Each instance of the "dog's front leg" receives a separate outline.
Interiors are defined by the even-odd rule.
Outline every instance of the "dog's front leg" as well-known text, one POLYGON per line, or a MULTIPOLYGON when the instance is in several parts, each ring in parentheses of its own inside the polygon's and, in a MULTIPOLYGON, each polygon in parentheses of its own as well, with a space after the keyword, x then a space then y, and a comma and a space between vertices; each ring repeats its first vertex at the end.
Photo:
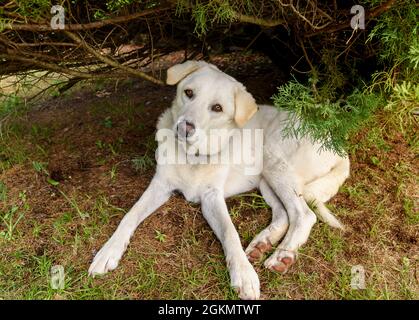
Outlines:
POLYGON ((238 291, 240 299, 258 299, 260 295, 260 286, 258 276, 247 258, 242 247, 239 236, 232 222, 223 196, 223 192, 216 188, 210 188, 202 194, 201 201, 203 214, 210 226, 221 243, 226 257, 227 265, 229 269, 231 280, 231 285, 238 291))
POLYGON ((149 186, 141 197, 123 218, 115 232, 111 237, 96 255, 89 269, 89 274, 93 276, 97 274, 103 274, 116 268, 126 248, 133 233, 139 224, 159 207, 167 201, 171 194, 171 190, 166 182, 156 175, 151 182, 149 186))

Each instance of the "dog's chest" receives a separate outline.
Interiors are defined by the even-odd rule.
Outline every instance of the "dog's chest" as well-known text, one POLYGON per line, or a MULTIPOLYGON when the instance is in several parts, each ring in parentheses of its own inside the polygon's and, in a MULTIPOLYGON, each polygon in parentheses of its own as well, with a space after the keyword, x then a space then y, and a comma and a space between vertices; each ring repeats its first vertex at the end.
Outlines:
POLYGON ((185 164, 181 165, 170 165, 158 166, 158 173, 165 177, 165 180, 170 184, 170 188, 179 192, 182 193, 187 200, 192 202, 199 203, 203 193, 207 188, 216 184, 221 187, 225 179, 222 168, 221 170, 212 165, 192 165, 185 164))
POLYGON ((172 166, 169 170, 170 181, 174 188, 182 193, 187 200, 192 202, 199 203, 201 196, 205 189, 216 184, 223 185, 223 181, 225 178, 222 170, 217 170, 213 165, 179 165, 175 166, 172 166))
POLYGON ((162 173, 167 179, 173 189, 183 194, 186 200, 196 203, 200 203, 202 194, 210 187, 216 187, 224 190, 225 197, 227 197, 250 190, 257 186, 260 176, 245 176, 242 169, 231 166, 208 165, 174 165, 161 167, 162 173))

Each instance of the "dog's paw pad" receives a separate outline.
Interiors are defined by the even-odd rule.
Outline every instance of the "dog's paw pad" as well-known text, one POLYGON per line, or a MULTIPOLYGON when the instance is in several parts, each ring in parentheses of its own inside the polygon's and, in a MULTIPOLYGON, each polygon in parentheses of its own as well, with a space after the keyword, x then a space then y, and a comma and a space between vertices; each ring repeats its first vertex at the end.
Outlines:
POLYGON ((265 243, 263 241, 251 244, 249 246, 246 250, 246 254, 249 260, 249 261, 253 262, 258 261, 262 258, 264 253, 271 250, 272 248, 272 244, 271 244, 268 239, 265 243))
POLYGON ((258 261, 262 258, 264 253, 268 251, 272 250, 272 245, 269 240, 265 239, 261 241, 252 241, 249 245, 246 250, 246 255, 250 262, 253 262, 258 261))
POLYGON ((296 261, 296 257, 295 253, 289 251, 281 250, 279 252, 275 252, 265 263, 265 267, 273 271, 285 274, 289 269, 295 262, 296 261))

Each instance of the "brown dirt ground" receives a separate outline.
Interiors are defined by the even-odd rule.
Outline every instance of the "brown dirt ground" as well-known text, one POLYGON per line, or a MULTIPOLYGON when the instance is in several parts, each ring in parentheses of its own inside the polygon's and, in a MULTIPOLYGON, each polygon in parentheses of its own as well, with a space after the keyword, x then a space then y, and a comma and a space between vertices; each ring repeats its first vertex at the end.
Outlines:
MULTIPOLYGON (((129 160, 147 152, 146 140, 152 139, 158 115, 170 105, 175 89, 171 87, 158 87, 136 79, 125 83, 107 85, 99 90, 94 90, 88 85, 66 97, 49 100, 39 105, 22 120, 24 132, 30 132, 33 125, 49 129, 48 133, 35 139, 29 135, 25 136, 26 149, 36 154, 36 144, 47 150, 47 169, 53 179, 60 183, 54 187, 46 181, 45 175, 34 171, 31 161, 15 165, 0 174, 0 179, 7 186, 9 199, 18 199, 18 193, 25 189, 30 208, 19 227, 21 236, 20 247, 1 245, 2 256, 12 256, 16 250, 22 250, 32 255, 56 257, 53 262, 68 265, 81 272, 86 271, 94 254, 109 237, 120 221, 123 213, 118 211, 109 214, 107 222, 93 230, 88 241, 72 248, 51 239, 55 220, 73 208, 58 190, 76 198, 80 210, 92 212, 95 200, 100 196, 105 196, 113 206, 128 210, 146 188, 154 172, 154 167, 138 173, 129 160), (38 238, 31 235, 35 221, 43 227, 38 238), (108 148, 98 148, 98 140, 114 146, 115 154, 108 148), (117 165, 116 177, 112 179, 109 172, 117 165), (124 112, 114 107, 121 105, 128 106, 124 112), (110 95, 101 97, 96 93, 104 91, 110 95), (111 128, 106 127, 107 116, 111 124, 111 128)), ((401 173, 397 169, 400 162, 408 165, 408 175, 417 177, 418 159, 401 135, 391 133, 384 136, 386 150, 371 146, 356 149, 351 155, 351 176, 345 185, 352 190, 357 190, 359 197, 350 192, 341 192, 329 203, 338 210, 339 217, 349 229, 346 233, 331 231, 320 223, 315 226, 313 233, 296 266, 285 276, 271 274, 260 265, 255 266, 261 277, 263 298, 319 298, 338 299, 347 297, 331 287, 331 283, 337 285, 345 272, 343 266, 362 264, 367 270, 367 276, 376 281, 379 289, 384 288, 379 279, 387 279, 392 292, 401 291, 399 276, 403 257, 408 257, 410 262, 409 280, 417 290, 418 224, 406 224, 406 214, 400 196, 401 173), (335 242, 342 246, 331 259, 325 258, 322 248, 333 253, 335 242), (378 166, 371 162, 372 154, 381 159, 378 166), (319 286, 308 293, 305 286, 319 286)), ((167 275, 166 280, 185 269, 189 272, 206 267, 209 260, 214 260, 219 264, 223 263, 221 247, 201 216, 199 207, 188 203, 180 196, 175 196, 138 228, 125 255, 113 276, 93 280, 97 286, 111 286, 115 279, 127 279, 138 271, 138 258, 142 256, 155 258, 154 273, 167 275), (166 242, 156 241, 156 229, 166 235, 166 242), (194 237, 199 244, 198 248, 187 243, 194 237)), ((280 83, 281 73, 266 61, 257 56, 233 57, 234 65, 226 71, 244 83, 259 102, 267 102, 280 83)), ((241 206, 239 217, 233 218, 245 245, 269 220, 269 210, 241 206)), ((185 298, 220 298, 227 282, 217 283, 218 278, 210 277, 210 281, 196 289, 180 288, 185 298)), ((163 284, 159 291, 145 292, 120 285, 115 297, 144 298, 173 298, 171 289, 163 284)), ((89 221, 90 217, 66 225, 69 237, 74 237, 89 221)), ((417 189, 416 180, 405 179, 404 191, 417 189)), ((365 129, 353 139, 357 142, 367 139, 369 130, 365 129)), ((224 57, 214 60, 224 71, 229 62, 224 57)), ((228 200, 229 209, 240 206, 240 198, 228 200)), ((378 296, 374 295, 360 298, 373 298, 378 296)), ((29 262, 22 259, 23 266, 29 262)))

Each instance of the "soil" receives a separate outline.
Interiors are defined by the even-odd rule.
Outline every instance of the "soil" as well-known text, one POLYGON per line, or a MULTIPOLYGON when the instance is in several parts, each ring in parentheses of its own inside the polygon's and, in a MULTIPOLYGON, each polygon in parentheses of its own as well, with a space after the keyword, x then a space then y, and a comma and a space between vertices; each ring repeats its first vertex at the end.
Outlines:
MULTIPOLYGON (((124 214, 117 210, 109 214, 107 223, 90 235, 90 239, 80 247, 73 247, 73 254, 62 255, 71 251, 55 241, 51 241, 53 223, 65 213, 74 209, 61 193, 76 198, 80 212, 92 212, 96 200, 103 196, 115 207, 129 210, 148 185, 154 172, 153 166, 140 172, 132 166, 132 159, 150 152, 148 144, 153 138, 158 117, 170 104, 176 89, 168 86, 161 87, 139 80, 133 79, 119 83, 107 83, 97 90, 90 83, 66 96, 39 103, 24 119, 22 132, 31 132, 34 125, 40 128, 48 128, 47 132, 34 137, 28 134, 22 142, 34 157, 28 162, 14 165, 0 174, 0 178, 7 187, 9 199, 19 199, 19 193, 25 189, 30 208, 19 228, 26 240, 23 249, 37 256, 48 255, 57 257, 55 262, 66 265, 73 263, 76 270, 86 270, 95 253, 111 235, 124 214), (46 175, 34 170, 31 161, 45 161, 49 177, 59 183, 56 187, 48 183, 46 175), (35 222, 44 226, 38 238, 30 236, 35 222), (37 160, 37 145, 43 148, 48 155, 37 160), (116 176, 112 179, 111 172, 115 167, 116 176)), ((412 175, 417 175, 418 159, 401 135, 395 134, 384 137, 389 150, 384 151, 374 146, 351 154, 351 176, 344 185, 357 189, 362 181, 359 192, 364 192, 370 205, 363 205, 348 192, 340 192, 330 203, 332 207, 344 208, 347 214, 339 217, 348 228, 347 232, 341 235, 342 241, 352 244, 344 247, 342 259, 355 264, 360 260, 367 264, 365 252, 373 253, 376 264, 401 265, 401 257, 410 257, 414 271, 417 263, 419 234, 417 225, 406 224, 406 214, 397 190, 400 186, 400 173, 396 168, 401 162, 408 163, 412 175), (378 233, 385 232, 384 237, 372 238, 371 231, 378 224, 378 233), (386 213, 381 217, 376 211, 381 202, 386 213), (370 161, 372 155, 380 158, 379 167, 370 161)), ((178 272, 180 264, 185 263, 188 270, 202 267, 209 255, 219 262, 223 260, 221 247, 202 217, 198 206, 187 203, 182 196, 176 195, 138 228, 122 261, 124 278, 137 273, 137 261, 130 258, 129 252, 149 257, 157 253, 154 272, 168 274, 178 272), (200 252, 183 250, 183 258, 176 254, 189 231, 193 232, 200 245, 200 252), (166 235, 165 241, 156 241, 156 230, 166 235)), ((265 58, 256 55, 240 56, 216 57, 212 62, 243 83, 259 103, 267 103, 286 76, 265 58)), ((228 200, 228 208, 240 207, 240 216, 233 219, 241 235, 245 232, 253 235, 269 222, 270 212, 264 208, 255 210, 249 206, 242 206, 239 197, 228 200)), ((323 255, 314 248, 308 251, 313 259, 301 257, 291 274, 317 272, 320 280, 333 278, 336 273, 334 262, 324 260, 323 255)), ((88 218, 66 225, 70 237, 75 235, 90 222, 88 218)), ((214 287, 219 285, 211 282, 202 288, 201 297, 219 298, 214 287)), ((275 297, 275 290, 269 286, 268 279, 274 276, 265 276, 261 281, 265 299, 275 297)), ((145 296, 140 292, 130 291, 127 295, 132 298, 158 298, 166 296, 164 291, 145 296)), ((304 289, 287 287, 289 298, 304 298, 304 289)), ((355 137, 354 142, 366 139, 368 132, 366 128, 355 137)), ((3 255, 12 254, 16 247, 3 245, 3 255)), ((410 179, 406 179, 406 191, 418 188, 410 179)), ((262 273, 263 265, 257 265, 257 270, 262 273)), ((337 298, 324 293, 322 297, 337 298)), ((243 245, 247 246, 248 240, 243 238, 243 245)), ((97 283, 102 284, 107 280, 99 279, 97 283)))

